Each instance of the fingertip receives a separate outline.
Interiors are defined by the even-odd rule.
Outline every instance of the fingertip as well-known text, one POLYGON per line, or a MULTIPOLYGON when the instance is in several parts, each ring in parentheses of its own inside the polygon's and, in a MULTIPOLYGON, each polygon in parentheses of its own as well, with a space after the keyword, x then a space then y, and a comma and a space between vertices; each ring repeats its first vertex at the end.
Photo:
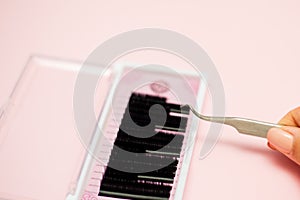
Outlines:
POLYGON ((278 128, 273 128, 269 130, 267 136, 268 141, 272 147, 281 152, 287 154, 291 152, 293 148, 293 139, 294 141, 293 135, 288 132, 278 128))
POLYGON ((267 142, 268 147, 271 149, 276 151, 277 149, 269 142, 267 142))

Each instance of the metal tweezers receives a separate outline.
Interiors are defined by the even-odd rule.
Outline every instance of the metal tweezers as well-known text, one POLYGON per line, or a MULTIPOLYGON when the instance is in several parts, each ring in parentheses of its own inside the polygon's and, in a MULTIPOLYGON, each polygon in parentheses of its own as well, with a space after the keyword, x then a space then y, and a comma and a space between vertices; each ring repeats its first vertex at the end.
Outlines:
POLYGON ((191 106, 187 104, 187 105, 182 106, 181 108, 185 108, 190 110, 199 118, 207 121, 225 124, 234 127, 239 133, 266 138, 267 136, 268 130, 272 128, 278 128, 282 127, 282 125, 265 122, 256 120, 237 117, 218 117, 206 116, 199 113, 191 106))

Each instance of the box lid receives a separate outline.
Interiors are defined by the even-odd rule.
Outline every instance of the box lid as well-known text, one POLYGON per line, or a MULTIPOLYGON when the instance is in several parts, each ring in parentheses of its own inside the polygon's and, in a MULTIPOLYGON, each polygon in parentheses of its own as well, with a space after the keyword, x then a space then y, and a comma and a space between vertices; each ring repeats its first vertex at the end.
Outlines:
MULTIPOLYGON (((46 200, 61 199, 65 199, 68 194, 74 190, 85 153, 85 147, 76 131, 76 126, 73 115, 73 93, 77 75, 81 65, 80 63, 65 61, 37 56, 33 56, 29 60, 7 103, 3 106, 0 118, 0 199, 42 199, 46 200)), ((101 91, 94 94, 100 94, 95 97, 97 104, 95 104, 95 113, 99 113, 105 95, 105 91, 102 86, 101 91)), ((86 72, 90 76, 97 76, 103 68, 91 65, 90 70, 86 72)), ((85 136, 90 139, 92 130, 85 136)), ((106 72, 104 77, 109 79, 109 72, 106 72)))

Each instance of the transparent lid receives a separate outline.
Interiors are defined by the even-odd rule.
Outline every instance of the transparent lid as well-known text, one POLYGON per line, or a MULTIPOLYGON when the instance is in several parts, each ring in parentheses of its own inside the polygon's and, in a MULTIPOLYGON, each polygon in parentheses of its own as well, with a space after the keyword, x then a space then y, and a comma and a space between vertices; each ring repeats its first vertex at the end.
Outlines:
MULTIPOLYGON (((76 78, 80 68, 80 63, 71 62, 35 56, 31 57, 7 103, 2 108, 0 114, 0 199, 42 199, 46 200, 61 199, 65 199, 68 193, 74 189, 86 150, 77 133, 73 113, 73 94, 76 78)), ((101 91, 94 94, 100 94, 96 97, 95 113, 99 113, 105 95, 105 91, 102 86, 101 91)), ((97 72, 93 73, 94 66, 91 65, 88 76, 96 76, 99 72, 99 66, 97 66, 97 72)), ((109 78, 109 72, 105 74, 105 78, 109 78)))

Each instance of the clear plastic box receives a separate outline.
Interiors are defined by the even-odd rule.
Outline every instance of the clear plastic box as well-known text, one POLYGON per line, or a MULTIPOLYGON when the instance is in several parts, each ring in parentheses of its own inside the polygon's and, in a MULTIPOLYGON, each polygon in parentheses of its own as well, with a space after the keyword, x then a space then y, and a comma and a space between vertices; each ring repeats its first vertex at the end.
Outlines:
MULTIPOLYGON (((60 199, 100 199, 96 194, 97 188, 89 188, 95 167, 97 167, 98 162, 91 153, 98 154, 101 141, 99 134, 93 127, 84 135, 78 134, 77 127, 74 118, 73 102, 76 80, 82 63, 37 56, 33 56, 29 60, 8 101, 1 109, 0 118, 0 199, 22 199, 26 200, 39 199, 47 200, 60 199)), ((126 99, 133 90, 144 93, 157 94, 153 89, 155 82, 167 84, 171 91, 159 95, 168 97, 170 101, 178 101, 176 95, 183 92, 182 104, 188 103, 196 106, 197 101, 197 109, 201 109, 204 99, 206 88, 197 74, 180 71, 182 76, 179 80, 173 74, 156 67, 148 69, 134 70, 136 66, 125 64, 119 64, 106 70, 103 66, 89 65, 85 73, 92 77, 99 76, 99 72, 104 72, 101 82, 101 87, 97 87, 94 98, 94 111, 101 129, 107 131, 112 117, 117 123, 121 116, 112 112, 112 101, 123 99, 119 104, 121 109, 126 103, 126 99), (154 81, 151 86, 144 83, 143 87, 136 88, 136 83, 145 79, 154 81), (185 87, 180 81, 188 82, 191 92, 187 92, 185 87)), ((188 132, 185 139, 186 145, 181 159, 182 163, 180 171, 176 180, 176 187, 173 191, 170 199, 181 199, 184 189, 193 147, 193 142, 198 126, 197 120, 190 115, 188 132)))

